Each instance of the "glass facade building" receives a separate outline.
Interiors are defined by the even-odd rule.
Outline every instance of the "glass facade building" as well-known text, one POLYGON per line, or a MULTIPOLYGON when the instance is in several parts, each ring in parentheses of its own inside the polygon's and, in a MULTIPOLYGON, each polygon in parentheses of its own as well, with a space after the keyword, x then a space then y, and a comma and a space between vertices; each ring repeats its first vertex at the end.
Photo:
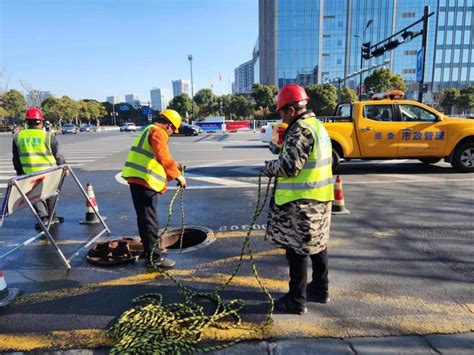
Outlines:
MULTIPOLYGON (((416 98, 418 87, 416 79, 417 51, 422 47, 422 36, 417 37, 378 57, 363 61, 361 67, 361 47, 364 42, 377 43, 419 20, 423 15, 424 6, 429 6, 434 15, 429 18, 424 81, 428 88, 428 101, 431 93, 447 87, 462 87, 474 84, 474 69, 473 24, 474 0, 425 0, 421 2, 410 0, 259 0, 259 54, 260 72, 259 82, 280 87, 287 83, 297 83, 301 85, 316 83, 334 82, 339 78, 345 78, 363 68, 370 68, 388 61, 387 66, 396 74, 401 74, 408 86, 407 98, 416 98)), ((358 75, 345 80, 345 85, 358 89, 360 79, 358 75)), ((420 31, 423 27, 421 22, 409 31, 420 31)))

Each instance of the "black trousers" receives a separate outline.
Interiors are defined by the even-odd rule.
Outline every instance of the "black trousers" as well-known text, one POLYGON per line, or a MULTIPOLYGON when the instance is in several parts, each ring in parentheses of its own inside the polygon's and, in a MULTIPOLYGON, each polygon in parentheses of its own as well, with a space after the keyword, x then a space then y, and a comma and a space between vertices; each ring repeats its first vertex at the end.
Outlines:
POLYGON ((158 193, 155 191, 134 183, 129 185, 135 210, 137 217, 137 222, 139 233, 144 249, 144 253, 150 253, 158 237, 159 225, 157 213, 157 201, 158 193))
POLYGON ((324 250, 317 254, 309 255, 305 255, 297 254, 292 248, 286 248, 286 255, 289 265, 289 271, 290 277, 288 294, 291 299, 300 304, 304 304, 306 300, 307 272, 308 264, 308 259, 311 259, 312 265, 312 283, 316 290, 323 292, 324 291, 328 291, 328 286, 329 282, 328 277, 328 262, 327 249, 324 250))

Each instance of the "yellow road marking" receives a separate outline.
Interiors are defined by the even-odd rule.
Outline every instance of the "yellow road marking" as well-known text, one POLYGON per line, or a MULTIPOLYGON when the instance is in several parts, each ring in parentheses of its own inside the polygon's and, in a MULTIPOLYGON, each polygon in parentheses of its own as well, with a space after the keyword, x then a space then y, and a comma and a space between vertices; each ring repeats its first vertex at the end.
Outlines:
MULTIPOLYGON (((15 306, 29 304, 38 303, 69 297, 77 296, 94 292, 102 288, 112 286, 127 286, 141 284, 150 282, 162 275, 162 273, 154 271, 147 273, 121 278, 98 283, 90 284, 75 288, 67 288, 47 291, 24 295, 19 297, 11 306, 15 306)), ((186 270, 176 270, 169 273, 176 275, 185 275, 190 274, 194 271, 186 270)))
MULTIPOLYGON (((215 231, 215 236, 218 238, 242 238, 246 236, 248 232, 249 231, 238 230, 236 231, 216 232, 215 231)), ((261 237, 265 236, 266 231, 258 230, 253 230, 251 233, 251 237, 261 237)))

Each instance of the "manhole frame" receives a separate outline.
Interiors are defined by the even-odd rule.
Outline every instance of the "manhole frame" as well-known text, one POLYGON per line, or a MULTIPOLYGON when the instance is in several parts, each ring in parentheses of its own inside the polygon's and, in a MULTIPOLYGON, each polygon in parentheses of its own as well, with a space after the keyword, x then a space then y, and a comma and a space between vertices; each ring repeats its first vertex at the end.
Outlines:
MULTIPOLYGON (((178 248, 174 249, 168 249, 170 248, 163 249, 168 253, 174 253, 178 254, 185 253, 197 250, 208 246, 217 240, 217 238, 213 230, 207 227, 195 225, 185 225, 184 228, 185 230, 190 229, 194 229, 202 232, 206 234, 206 239, 202 242, 193 246, 181 249, 178 248)), ((171 228, 168 228, 166 232, 167 233, 175 232, 180 233, 181 231, 181 227, 175 227, 171 228)), ((161 228, 159 232, 160 234, 164 231, 161 228)), ((175 243, 179 241, 178 239, 175 243)))

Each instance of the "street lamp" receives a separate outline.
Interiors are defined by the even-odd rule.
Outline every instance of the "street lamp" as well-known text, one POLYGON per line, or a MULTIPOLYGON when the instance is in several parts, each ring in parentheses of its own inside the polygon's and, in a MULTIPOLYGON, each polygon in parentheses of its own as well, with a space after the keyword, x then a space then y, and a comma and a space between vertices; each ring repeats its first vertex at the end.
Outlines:
POLYGON ((189 54, 188 57, 188 59, 190 63, 191 82, 191 93, 192 107, 192 111, 191 120, 194 121, 194 102, 193 85, 193 79, 192 66, 192 62, 193 58, 191 54, 189 54))
POLYGON ((111 114, 113 118, 113 124, 115 127, 116 123, 116 117, 117 113, 115 111, 115 102, 113 102, 112 105, 112 112, 111 114))
MULTIPOLYGON (((371 19, 370 18, 367 22, 363 32, 361 50, 360 68, 362 71, 363 65, 363 52, 365 40, 366 33, 368 28, 373 24, 373 20, 371 19)), ((362 99, 362 73, 360 74, 359 83, 359 101, 363 100, 362 99)), ((359 37, 361 36, 357 35, 355 36, 359 37)))

